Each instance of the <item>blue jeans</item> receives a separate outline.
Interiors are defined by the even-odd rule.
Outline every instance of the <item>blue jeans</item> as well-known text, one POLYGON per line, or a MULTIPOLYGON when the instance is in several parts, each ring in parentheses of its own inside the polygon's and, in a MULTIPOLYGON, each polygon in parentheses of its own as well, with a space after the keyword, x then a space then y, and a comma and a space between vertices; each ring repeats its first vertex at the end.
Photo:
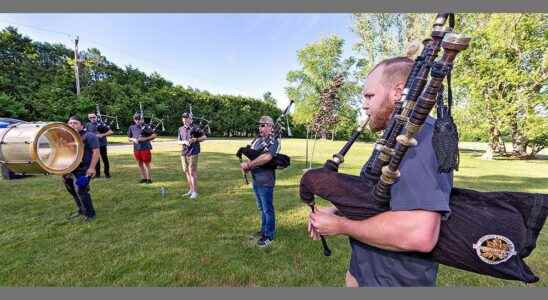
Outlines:
POLYGON ((273 241, 275 234, 275 214, 273 204, 273 187, 258 186, 253 182, 253 189, 255 193, 256 197, 257 206, 260 212, 261 220, 261 231, 263 235, 273 241))

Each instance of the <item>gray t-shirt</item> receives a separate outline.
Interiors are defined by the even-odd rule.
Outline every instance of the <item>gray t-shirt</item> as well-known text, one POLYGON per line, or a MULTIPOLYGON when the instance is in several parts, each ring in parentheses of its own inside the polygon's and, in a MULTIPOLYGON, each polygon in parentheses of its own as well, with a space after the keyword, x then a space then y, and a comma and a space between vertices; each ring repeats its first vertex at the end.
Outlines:
MULTIPOLYGON (((438 163, 432 145, 432 136, 435 119, 429 117, 416 137, 419 145, 410 148, 401 163, 400 168, 401 175, 399 179, 391 188, 391 211, 423 210, 439 212, 445 217, 450 213, 449 203, 450 193, 453 183, 453 174, 438 173, 438 163)), ((420 257, 420 255, 389 251, 370 246, 350 238, 350 242, 352 249, 352 254, 349 271, 357 279, 360 286, 435 286, 437 274, 438 264, 429 259, 420 257)))
MULTIPOLYGON (((128 129, 128 137, 131 138, 137 138, 141 137, 141 134, 142 130, 141 126, 134 124, 135 125, 131 125, 128 129)), ((152 146, 149 140, 144 142, 140 142, 136 144, 133 144, 134 148, 134 151, 138 151, 143 150, 152 149, 152 146)))
MULTIPOLYGON (((92 133, 94 134, 98 134, 98 129, 97 131, 98 123, 89 122, 85 125, 87 131, 92 133)), ((107 140, 106 136, 102 136, 104 137, 98 138, 99 144, 99 146, 104 147, 102 146, 107 146, 107 140)))
MULTIPOLYGON (((275 187, 275 170, 271 168, 261 166, 252 169, 251 172, 254 183, 256 186, 267 187, 275 187)), ((273 157, 277 154, 279 143, 277 140, 272 140, 268 138, 260 137, 255 139, 252 143, 251 147, 256 150, 262 150, 266 153, 270 153, 273 157)))

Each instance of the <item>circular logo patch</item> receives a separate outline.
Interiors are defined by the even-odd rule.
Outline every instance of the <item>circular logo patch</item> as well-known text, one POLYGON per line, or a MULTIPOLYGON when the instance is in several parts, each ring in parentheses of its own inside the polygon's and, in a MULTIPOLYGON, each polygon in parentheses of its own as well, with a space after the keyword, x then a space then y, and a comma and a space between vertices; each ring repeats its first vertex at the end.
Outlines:
POLYGON ((478 256, 483 262, 490 264, 499 264, 508 260, 512 256, 517 254, 515 250, 514 244, 511 240, 506 237, 499 235, 485 235, 478 240, 477 243, 473 244, 473 248, 475 249, 478 256))

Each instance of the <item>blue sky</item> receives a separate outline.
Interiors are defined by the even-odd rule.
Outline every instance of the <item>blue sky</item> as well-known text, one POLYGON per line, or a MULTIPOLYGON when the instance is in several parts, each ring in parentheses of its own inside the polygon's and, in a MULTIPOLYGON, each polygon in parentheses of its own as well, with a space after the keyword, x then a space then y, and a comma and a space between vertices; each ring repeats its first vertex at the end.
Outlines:
POLYGON ((18 27, 21 32, 35 40, 64 44, 68 47, 73 48, 72 38, 64 33, 80 36, 80 49, 97 48, 108 58, 119 66, 132 65, 147 73, 155 71, 176 84, 207 90, 214 93, 236 94, 260 98, 266 91, 271 91, 281 107, 285 106, 287 99, 284 89, 287 71, 298 68, 297 51, 307 44, 335 33, 345 40, 345 57, 352 55, 352 45, 357 42, 357 35, 351 31, 352 17, 348 14, 0 14, 0 29, 10 25, 18 27))

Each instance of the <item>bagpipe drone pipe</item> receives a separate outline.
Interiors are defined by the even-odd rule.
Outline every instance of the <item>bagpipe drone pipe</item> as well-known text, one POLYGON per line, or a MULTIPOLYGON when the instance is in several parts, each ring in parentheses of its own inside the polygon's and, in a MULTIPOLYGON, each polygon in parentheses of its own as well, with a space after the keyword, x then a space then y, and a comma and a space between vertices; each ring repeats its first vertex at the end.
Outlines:
MULTIPOLYGON (((415 137, 434 105, 442 89, 442 80, 449 75, 454 60, 459 51, 466 49, 470 39, 441 29, 447 17, 452 18, 451 14, 441 14, 437 17, 432 36, 422 53, 416 60, 406 84, 400 105, 396 107, 389 125, 375 145, 375 149, 368 162, 365 174, 359 177, 336 172, 344 156, 359 134, 359 129, 341 150, 321 168, 310 170, 303 175, 300 185, 300 196, 303 201, 313 208, 315 196, 326 199, 336 206, 339 214, 353 220, 362 220, 390 210, 390 188, 399 178, 399 164, 409 148, 417 144, 415 137), (444 52, 440 60, 434 61, 439 47, 443 48, 444 52), (430 80, 426 80, 429 72, 430 80)), ((430 253, 406 252, 401 255, 422 256, 445 265, 489 276, 532 283, 539 279, 530 269, 524 261, 533 250, 548 213, 548 195, 518 192, 481 192, 468 189, 452 188, 450 195, 449 207, 451 211, 448 217, 442 220, 437 244, 430 253)), ((322 236, 325 251, 327 246, 322 236)), ((440 147, 446 152, 449 148, 440 147)))
POLYGON ((119 129, 118 118, 115 116, 105 115, 101 114, 99 104, 96 104, 97 124, 97 132, 101 134, 107 133, 108 131, 112 130, 113 124, 118 131, 119 129))
POLYGON ((146 121, 147 117, 146 118, 143 109, 141 102, 140 105, 140 115, 144 122, 141 126, 142 131, 141 132, 141 136, 144 137, 148 137, 158 132, 161 125, 161 131, 165 131, 165 128, 163 120, 152 115, 148 118, 148 122, 146 121))

